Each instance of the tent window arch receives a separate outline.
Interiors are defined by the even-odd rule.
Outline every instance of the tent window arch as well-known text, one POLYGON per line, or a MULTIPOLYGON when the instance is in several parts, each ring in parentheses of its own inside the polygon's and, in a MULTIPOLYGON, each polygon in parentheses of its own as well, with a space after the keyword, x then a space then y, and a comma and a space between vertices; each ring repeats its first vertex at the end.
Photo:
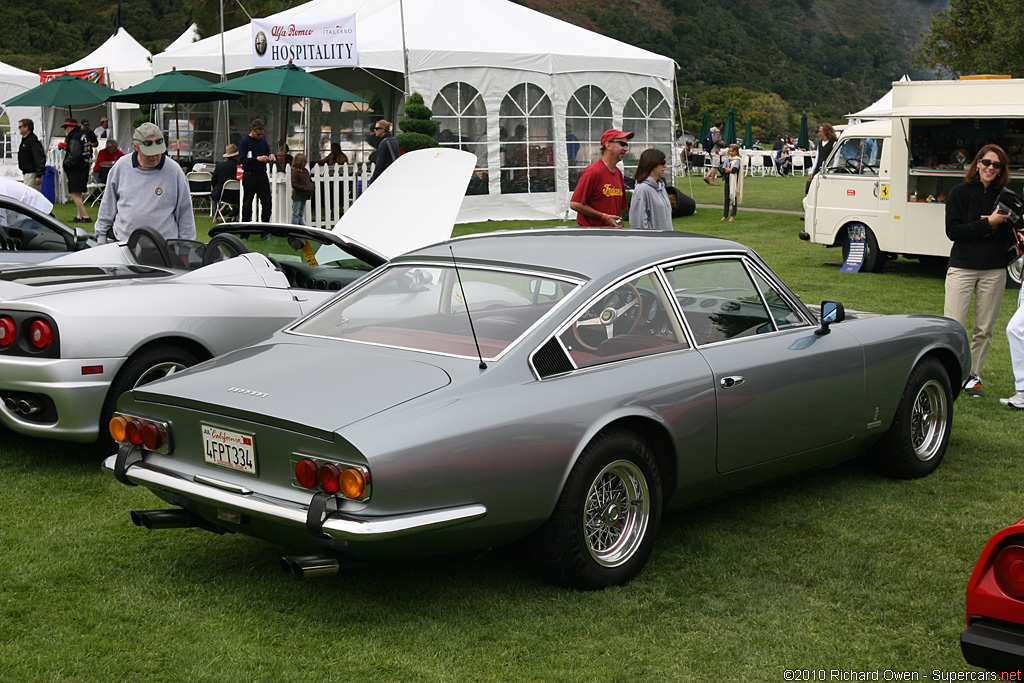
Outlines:
POLYGON ((488 194, 487 172, 488 168, 486 106, 478 90, 465 82, 453 82, 442 87, 432 103, 433 118, 438 124, 437 140, 442 147, 455 147, 474 154, 477 159, 474 174, 467 189, 467 195, 488 194))
POLYGON ((499 113, 501 164, 501 194, 554 192, 554 120, 551 99, 538 85, 526 83, 512 87, 503 99, 499 113))
POLYGON ((631 141, 630 150, 624 160, 626 178, 632 178, 635 174, 636 166, 640 155, 645 149, 653 147, 665 152, 667 159, 672 159, 673 129, 672 116, 670 104, 658 90, 649 87, 639 89, 632 94, 624 107, 623 116, 623 130, 634 132, 635 136, 631 141))
POLYGON ((587 85, 576 90, 570 98, 566 107, 566 141, 568 165, 569 189, 574 190, 584 169, 592 162, 600 158, 600 138, 604 131, 613 127, 612 114, 612 106, 605 92, 596 86, 587 85))

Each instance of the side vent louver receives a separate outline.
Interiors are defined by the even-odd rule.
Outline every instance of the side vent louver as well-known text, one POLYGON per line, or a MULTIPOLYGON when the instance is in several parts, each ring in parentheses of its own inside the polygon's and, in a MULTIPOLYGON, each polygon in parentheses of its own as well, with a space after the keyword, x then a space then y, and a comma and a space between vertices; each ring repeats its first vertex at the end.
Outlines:
POLYGON ((532 360, 537 374, 542 378, 571 371, 573 367, 571 362, 556 338, 551 338, 547 343, 535 352, 532 360))

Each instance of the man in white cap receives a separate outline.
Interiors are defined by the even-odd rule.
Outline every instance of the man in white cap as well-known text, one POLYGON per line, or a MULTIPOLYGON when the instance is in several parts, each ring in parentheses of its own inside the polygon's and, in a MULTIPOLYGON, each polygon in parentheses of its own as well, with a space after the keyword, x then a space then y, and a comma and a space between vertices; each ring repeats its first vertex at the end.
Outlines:
POLYGON ((182 168, 166 157, 166 144, 163 134, 155 124, 147 122, 138 127, 133 136, 134 153, 120 158, 111 169, 95 226, 99 242, 108 241, 108 231, 113 230, 113 240, 125 240, 136 227, 146 226, 153 228, 166 239, 195 239, 196 229, 189 184, 182 168))

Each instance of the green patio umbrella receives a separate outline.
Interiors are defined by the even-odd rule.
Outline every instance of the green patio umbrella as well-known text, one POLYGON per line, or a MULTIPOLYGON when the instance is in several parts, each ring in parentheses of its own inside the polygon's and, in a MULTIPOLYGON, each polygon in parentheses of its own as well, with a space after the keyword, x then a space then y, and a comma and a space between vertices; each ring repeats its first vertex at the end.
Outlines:
MULTIPOLYGON (((161 74, 109 97, 110 102, 126 102, 149 105, 156 104, 173 104, 176 127, 178 120, 178 103, 199 103, 242 98, 244 93, 221 88, 214 89, 214 83, 200 78, 179 72, 172 68, 172 71, 161 74)), ((176 157, 180 163, 180 147, 175 147, 176 157)), ((176 136, 180 139, 180 132, 176 130, 176 136)))
POLYGON ((726 145, 735 144, 737 135, 736 120, 736 112, 735 107, 730 107, 728 113, 722 137, 726 145))
POLYGON ((369 103, 367 100, 289 63, 281 66, 252 73, 214 85, 213 88, 233 90, 248 93, 260 93, 284 96, 285 128, 287 133, 287 124, 288 98, 316 98, 336 101, 369 103))
POLYGON ((743 144, 745 148, 750 149, 753 145, 752 119, 748 119, 746 123, 746 127, 745 134, 743 140, 743 144))
POLYGON ((289 63, 278 67, 253 73, 213 85, 212 88, 239 91, 245 93, 264 93, 287 97, 316 98, 336 101, 369 103, 365 99, 289 63))
POLYGON ((59 76, 3 102, 6 106, 47 107, 67 107, 70 117, 73 106, 80 106, 102 104, 110 97, 118 92, 106 86, 76 77, 66 72, 59 76))
POLYGON ((801 117, 797 146, 800 149, 805 150, 809 149, 808 121, 806 113, 803 113, 801 117))
POLYGON ((711 124, 710 123, 710 111, 705 110, 703 114, 702 125, 701 123, 700 133, 698 137, 698 144, 702 144, 704 139, 710 131, 711 124))

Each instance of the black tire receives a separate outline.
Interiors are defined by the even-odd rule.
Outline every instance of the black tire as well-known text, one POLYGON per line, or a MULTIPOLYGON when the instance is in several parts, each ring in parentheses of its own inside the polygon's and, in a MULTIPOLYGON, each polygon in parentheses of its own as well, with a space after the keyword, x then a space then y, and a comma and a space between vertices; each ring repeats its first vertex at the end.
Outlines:
POLYGON ((583 590, 594 590, 626 583, 640 572, 650 556, 659 531, 662 511, 662 493, 659 469, 651 451, 634 433, 624 430, 612 430, 598 435, 584 450, 569 476, 551 517, 530 539, 532 556, 542 576, 550 582, 583 590))
POLYGON ((108 424, 116 409, 117 400, 121 394, 134 388, 197 364, 198 360, 192 353, 180 347, 168 344, 145 347, 129 358, 121 368, 111 383, 101 411, 99 436, 97 445, 102 454, 111 454, 116 452, 116 446, 108 432, 108 424))
POLYGON ((870 228, 859 223, 845 227, 847 232, 843 239, 842 245, 843 261, 845 262, 848 258, 850 250, 850 245, 849 228, 857 226, 862 226, 865 231, 865 252, 861 272, 879 273, 883 271, 887 259, 885 254, 880 251, 878 245, 877 241, 870 228))
POLYGON ((874 465, 880 473, 894 478, 911 479, 923 477, 934 471, 941 463, 949 441, 953 416, 953 403, 951 383, 945 367, 935 358, 925 358, 911 372, 890 428, 872 448, 870 454, 874 465))

